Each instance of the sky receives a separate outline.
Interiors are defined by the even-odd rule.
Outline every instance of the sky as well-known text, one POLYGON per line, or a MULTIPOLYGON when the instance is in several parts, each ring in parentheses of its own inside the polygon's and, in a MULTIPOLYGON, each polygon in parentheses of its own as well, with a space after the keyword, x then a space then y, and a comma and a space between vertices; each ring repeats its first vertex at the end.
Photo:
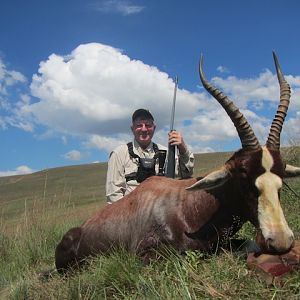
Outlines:
POLYGON ((281 136, 281 145, 294 143, 300 140, 300 2, 296 0, 185 0, 123 0, 9 0, 0 2, 0 176, 24 174, 55 167, 107 161, 110 153, 115 147, 132 139, 130 128, 132 114, 135 109, 144 108, 151 110, 157 125, 154 141, 166 146, 171 116, 175 76, 179 78, 176 103, 174 128, 181 132, 187 145, 194 153, 238 150, 241 145, 232 122, 217 102, 204 89, 199 81, 198 66, 200 54, 204 55, 204 69, 207 79, 230 97, 246 117, 260 142, 264 145, 273 118, 276 112, 279 98, 279 89, 271 51, 276 52, 284 74, 292 89, 291 103, 281 136))

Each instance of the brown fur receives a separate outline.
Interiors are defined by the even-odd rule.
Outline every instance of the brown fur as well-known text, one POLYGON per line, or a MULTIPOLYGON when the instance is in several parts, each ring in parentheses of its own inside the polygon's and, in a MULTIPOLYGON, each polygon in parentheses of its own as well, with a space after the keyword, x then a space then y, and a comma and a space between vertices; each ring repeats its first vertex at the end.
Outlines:
MULTIPOLYGON (((118 201, 101 209, 88 219, 81 227, 72 229, 66 233, 56 250, 56 264, 58 271, 63 272, 71 266, 78 264, 87 256, 102 253, 109 253, 113 248, 122 246, 131 252, 136 253, 146 260, 151 251, 158 248, 162 245, 171 245, 180 252, 190 249, 196 249, 208 251, 218 244, 225 245, 228 241, 241 227, 245 221, 250 220, 255 226, 259 227, 257 219, 257 191, 253 183, 254 179, 264 171, 260 166, 261 150, 248 152, 241 150, 233 155, 226 163, 226 167, 231 173, 231 179, 221 186, 207 190, 202 189, 186 190, 186 188, 194 184, 196 179, 179 180, 155 176, 146 180, 131 193, 118 201)), ((259 241, 263 246, 266 242, 260 237, 259 241)), ((280 168, 284 165, 278 162, 280 168)), ((276 172, 281 174, 281 169, 276 172)))

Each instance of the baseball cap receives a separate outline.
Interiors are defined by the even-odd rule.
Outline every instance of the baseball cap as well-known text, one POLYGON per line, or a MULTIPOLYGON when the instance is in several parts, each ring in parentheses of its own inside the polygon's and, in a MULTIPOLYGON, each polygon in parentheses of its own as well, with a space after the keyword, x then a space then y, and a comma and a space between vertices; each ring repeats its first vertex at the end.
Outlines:
POLYGON ((132 118, 132 122, 134 122, 137 118, 141 118, 142 117, 146 119, 152 119, 150 120, 154 121, 154 119, 152 115, 149 110, 145 109, 138 109, 133 113, 132 118))

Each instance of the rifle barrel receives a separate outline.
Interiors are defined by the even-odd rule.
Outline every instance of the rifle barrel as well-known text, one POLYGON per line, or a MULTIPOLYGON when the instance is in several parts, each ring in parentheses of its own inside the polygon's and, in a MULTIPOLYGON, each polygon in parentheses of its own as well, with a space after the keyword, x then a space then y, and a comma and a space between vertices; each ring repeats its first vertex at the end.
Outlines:
MULTIPOLYGON (((169 144, 168 148, 168 152, 167 167, 166 176, 170 178, 174 178, 175 176, 175 155, 176 149, 175 145, 171 145, 169 144)), ((175 85, 174 89, 173 102, 171 116, 170 128, 170 132, 174 130, 174 120, 175 112, 176 98, 178 83, 178 78, 176 75, 175 80, 175 85)))
POLYGON ((170 127, 170 131, 173 131, 174 129, 174 120, 175 112, 176 98, 178 83, 178 78, 176 75, 175 80, 175 85, 174 89, 173 102, 171 116, 170 127))

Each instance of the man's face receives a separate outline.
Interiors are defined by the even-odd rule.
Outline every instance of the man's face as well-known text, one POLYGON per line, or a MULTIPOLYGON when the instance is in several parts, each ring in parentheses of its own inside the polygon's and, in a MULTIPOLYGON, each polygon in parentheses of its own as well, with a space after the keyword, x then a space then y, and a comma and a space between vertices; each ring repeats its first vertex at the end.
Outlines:
POLYGON ((134 135, 135 139, 139 144, 141 147, 145 149, 150 143, 154 134, 156 128, 155 124, 152 119, 137 118, 133 123, 131 127, 131 129, 134 135))

